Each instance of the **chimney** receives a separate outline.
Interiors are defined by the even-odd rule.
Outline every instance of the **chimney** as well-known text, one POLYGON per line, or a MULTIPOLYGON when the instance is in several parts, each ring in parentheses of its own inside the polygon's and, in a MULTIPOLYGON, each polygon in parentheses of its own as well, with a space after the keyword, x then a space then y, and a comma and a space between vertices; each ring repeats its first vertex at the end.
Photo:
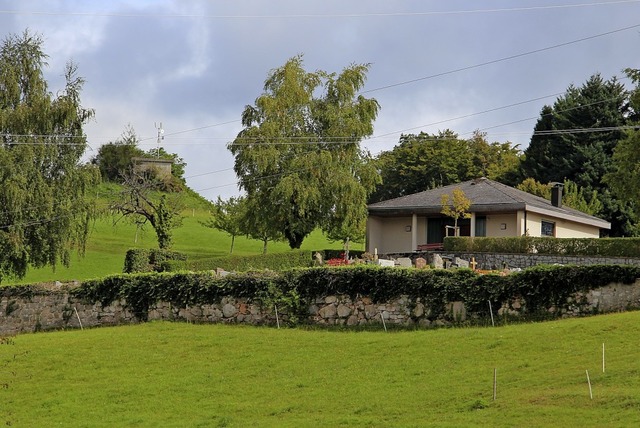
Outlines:
POLYGON ((551 194, 551 201, 552 205, 559 208, 562 207, 562 195, 563 183, 552 183, 551 194))

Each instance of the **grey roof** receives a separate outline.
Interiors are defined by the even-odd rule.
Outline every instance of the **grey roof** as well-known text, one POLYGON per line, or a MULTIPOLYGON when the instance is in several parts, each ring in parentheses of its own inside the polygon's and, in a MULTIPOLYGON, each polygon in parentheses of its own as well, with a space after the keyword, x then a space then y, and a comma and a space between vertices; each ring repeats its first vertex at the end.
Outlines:
POLYGON ((459 188, 472 203, 469 212, 484 213, 512 212, 522 210, 565 219, 606 229, 610 229, 611 224, 604 220, 565 206, 557 207, 552 204, 550 200, 542 198, 483 177, 481 178, 429 190, 368 205, 368 212, 372 215, 390 216, 412 214, 440 214, 442 209, 441 198, 444 193, 450 195, 455 188, 459 188))

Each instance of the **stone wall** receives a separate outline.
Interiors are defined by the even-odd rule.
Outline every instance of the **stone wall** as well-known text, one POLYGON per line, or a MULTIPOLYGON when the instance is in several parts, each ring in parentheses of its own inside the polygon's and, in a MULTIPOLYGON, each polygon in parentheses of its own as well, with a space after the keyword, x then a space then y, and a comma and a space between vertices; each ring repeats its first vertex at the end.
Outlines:
MULTIPOLYGON (((5 289, 0 298, 0 335, 4 336, 27 332, 72 328, 121 325, 141 322, 128 310, 125 301, 117 301, 107 306, 77 300, 64 288, 56 290, 43 289, 24 295, 13 295, 5 289)), ((434 317, 423 301, 404 296, 389 302, 375 303, 368 297, 360 297, 354 300, 347 296, 319 296, 308 309, 308 322, 318 325, 335 325, 356 326, 370 324, 384 324, 431 326, 445 325, 471 318, 479 318, 478 314, 468 313, 463 302, 451 302, 447 304, 444 313, 434 317)), ((227 297, 215 304, 206 304, 184 307, 176 307, 166 302, 160 302, 149 309, 148 320, 177 320, 202 323, 225 323, 261 325, 275 325, 289 320, 289 314, 280 312, 276 315, 276 307, 264 307, 250 300, 227 297)), ((613 284, 570 297, 568 308, 562 311, 561 316, 575 316, 587 314, 623 311, 632 308, 640 308, 640 279, 631 285, 613 284)), ((503 303, 494 309, 498 315, 518 316, 523 309, 523 304, 518 299, 503 303)), ((557 308, 547 308, 551 312, 555 312, 557 308)))
POLYGON ((429 264, 434 264, 434 258, 438 256, 446 260, 453 260, 456 258, 468 261, 475 259, 477 264, 476 269, 490 270, 508 268, 518 268, 522 269, 542 264, 551 265, 598 265, 607 264, 630 265, 640 266, 640 258, 614 257, 580 256, 549 255, 545 254, 489 253, 448 253, 440 251, 441 252, 431 252, 404 254, 391 254, 387 256, 394 259, 409 257, 414 261, 418 258, 425 258, 429 264))

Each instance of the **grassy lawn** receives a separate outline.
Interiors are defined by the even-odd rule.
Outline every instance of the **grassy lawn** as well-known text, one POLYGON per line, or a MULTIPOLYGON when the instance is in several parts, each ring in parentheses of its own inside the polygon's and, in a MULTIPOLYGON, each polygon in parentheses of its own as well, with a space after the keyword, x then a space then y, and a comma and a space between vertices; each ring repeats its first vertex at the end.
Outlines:
MULTIPOLYGON (((57 266, 55 270, 50 267, 29 270, 24 279, 3 281, 2 285, 34 283, 38 282, 78 280, 101 277, 122 272, 126 250, 133 248, 157 248, 157 240, 152 228, 148 226, 141 232, 136 233, 136 226, 122 221, 114 227, 112 218, 103 218, 94 222, 84 258, 74 254, 69 268, 57 266)), ((201 222, 206 221, 210 215, 206 210, 200 208, 193 210, 185 210, 182 226, 174 230, 173 250, 185 253, 192 260, 228 255, 231 244, 231 237, 223 232, 203 226, 201 222)), ((320 231, 315 231, 303 242, 302 249, 311 250, 341 248, 341 243, 329 242, 320 231)), ((241 236, 236 238, 233 254, 240 255, 262 254, 262 242, 241 236)), ((269 242, 268 253, 285 253, 290 250, 286 242, 269 242)), ((363 244, 355 244, 352 248, 363 249, 363 244)))
POLYGON ((194 426, 286 426, 416 426, 588 426, 640 426, 640 352, 636 343, 640 333, 640 311, 595 317, 493 328, 471 328, 392 332, 351 332, 172 323, 156 323, 100 329, 20 335, 0 347, 0 424, 15 426, 194 426), (497 401, 492 401, 493 368, 498 374, 497 401), (594 393, 590 400, 585 370, 589 370, 594 393), (602 373, 602 342, 606 344, 606 373, 602 373))

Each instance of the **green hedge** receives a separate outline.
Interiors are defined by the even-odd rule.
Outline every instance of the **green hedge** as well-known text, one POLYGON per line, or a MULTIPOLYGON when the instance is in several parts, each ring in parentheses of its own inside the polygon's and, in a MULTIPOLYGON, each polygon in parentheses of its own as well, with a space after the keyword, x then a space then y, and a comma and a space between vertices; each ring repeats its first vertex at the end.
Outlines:
POLYGON ((216 270, 214 269, 221 268, 227 271, 242 272, 265 270, 281 271, 298 267, 307 267, 311 265, 312 261, 312 252, 296 250, 284 253, 244 256, 230 256, 199 260, 187 263, 187 269, 195 271, 216 270))
POLYGON ((539 254, 595 256, 621 257, 640 258, 640 238, 567 238, 533 237, 523 236, 519 237, 490 238, 486 237, 447 237, 444 241, 444 250, 451 252, 468 252, 519 253, 531 253, 535 252, 539 254))
POLYGON ((131 249, 126 252, 123 272, 128 273, 153 272, 175 271, 184 269, 186 264, 187 258, 185 254, 166 250, 152 249, 131 249))
POLYGON ((207 272, 152 273, 114 276, 84 282, 74 293, 77 297, 106 305, 118 299, 124 299, 139 319, 146 319, 150 305, 159 301, 167 301, 179 307, 188 305, 217 303, 224 296, 246 298, 268 305, 277 304, 279 309, 289 314, 292 321, 306 319, 308 307, 319 297, 330 295, 368 296, 376 303, 386 302, 403 295, 419 299, 430 308, 430 318, 434 319, 445 312, 445 303, 453 301, 463 301, 469 312, 488 317, 488 304, 490 300, 496 309, 513 298, 521 298, 525 314, 547 313, 547 308, 554 307, 560 310, 568 305, 567 298, 577 292, 586 291, 615 282, 630 284, 640 277, 640 267, 616 265, 572 266, 539 266, 505 276, 496 275, 480 275, 469 269, 443 270, 439 269, 421 270, 360 265, 353 267, 320 267, 291 270, 281 273, 267 271, 236 274, 220 277, 207 272))

